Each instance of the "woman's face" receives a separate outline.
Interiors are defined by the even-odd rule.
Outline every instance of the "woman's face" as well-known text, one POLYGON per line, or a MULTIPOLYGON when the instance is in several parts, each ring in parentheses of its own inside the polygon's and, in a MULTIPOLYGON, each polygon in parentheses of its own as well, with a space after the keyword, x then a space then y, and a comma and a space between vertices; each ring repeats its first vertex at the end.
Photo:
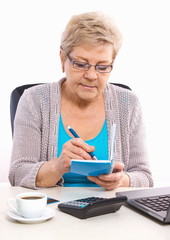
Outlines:
MULTIPOLYGON (((66 80, 63 85, 64 92, 68 96, 77 101, 83 101, 87 102, 92 101, 96 99, 101 96, 108 80, 110 73, 99 72, 95 69, 94 65, 111 65, 113 62, 113 47, 110 45, 95 45, 90 47, 84 46, 78 46, 74 48, 66 59, 63 63, 64 70, 66 75, 66 80), (75 69, 76 65, 73 66, 73 61, 80 62, 80 63, 93 65, 87 70, 83 70, 75 69)), ((61 60, 62 58, 62 51, 61 53, 61 60)))

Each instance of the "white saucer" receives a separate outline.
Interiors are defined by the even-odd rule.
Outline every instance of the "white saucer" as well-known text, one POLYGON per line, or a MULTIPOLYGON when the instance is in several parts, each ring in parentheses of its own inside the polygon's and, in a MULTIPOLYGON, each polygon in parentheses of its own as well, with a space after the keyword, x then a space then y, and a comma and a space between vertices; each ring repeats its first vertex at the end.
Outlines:
POLYGON ((9 217, 19 222, 26 223, 38 223, 43 222, 55 216, 55 213, 53 209, 49 208, 46 207, 42 216, 38 218, 25 218, 11 211, 8 211, 7 214, 9 217))

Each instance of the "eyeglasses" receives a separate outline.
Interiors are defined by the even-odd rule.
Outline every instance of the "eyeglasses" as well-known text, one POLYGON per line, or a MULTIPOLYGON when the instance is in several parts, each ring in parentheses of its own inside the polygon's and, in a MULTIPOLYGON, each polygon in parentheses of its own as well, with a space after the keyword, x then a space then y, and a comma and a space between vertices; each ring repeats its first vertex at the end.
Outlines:
POLYGON ((81 71, 85 71, 89 70, 90 67, 95 67, 95 70, 100 73, 110 73, 112 70, 113 66, 112 64, 108 65, 93 65, 79 61, 73 61, 73 60, 68 54, 67 56, 70 62, 73 66, 76 69, 81 71))

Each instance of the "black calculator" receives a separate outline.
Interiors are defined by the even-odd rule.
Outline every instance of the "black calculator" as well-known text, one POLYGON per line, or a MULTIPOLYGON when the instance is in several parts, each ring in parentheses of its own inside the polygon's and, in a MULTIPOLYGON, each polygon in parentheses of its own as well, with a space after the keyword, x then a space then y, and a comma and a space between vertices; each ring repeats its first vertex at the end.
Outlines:
POLYGON ((78 218, 83 219, 87 218, 104 214, 111 213, 115 212, 120 209, 121 206, 127 201, 127 197, 123 196, 120 197, 108 198, 92 197, 84 198, 71 201, 65 202, 58 204, 58 208, 62 211, 78 218))

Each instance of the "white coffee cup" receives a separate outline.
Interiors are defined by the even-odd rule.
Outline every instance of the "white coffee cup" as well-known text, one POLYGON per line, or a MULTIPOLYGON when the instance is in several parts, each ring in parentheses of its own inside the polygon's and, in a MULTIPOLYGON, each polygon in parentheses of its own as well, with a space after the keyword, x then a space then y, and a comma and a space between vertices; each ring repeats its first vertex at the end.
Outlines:
POLYGON ((12 211, 26 218, 37 218, 41 217, 44 211, 47 204, 47 198, 46 194, 38 192, 27 192, 16 195, 16 198, 12 198, 7 201, 9 202, 7 202, 10 209, 12 211))

